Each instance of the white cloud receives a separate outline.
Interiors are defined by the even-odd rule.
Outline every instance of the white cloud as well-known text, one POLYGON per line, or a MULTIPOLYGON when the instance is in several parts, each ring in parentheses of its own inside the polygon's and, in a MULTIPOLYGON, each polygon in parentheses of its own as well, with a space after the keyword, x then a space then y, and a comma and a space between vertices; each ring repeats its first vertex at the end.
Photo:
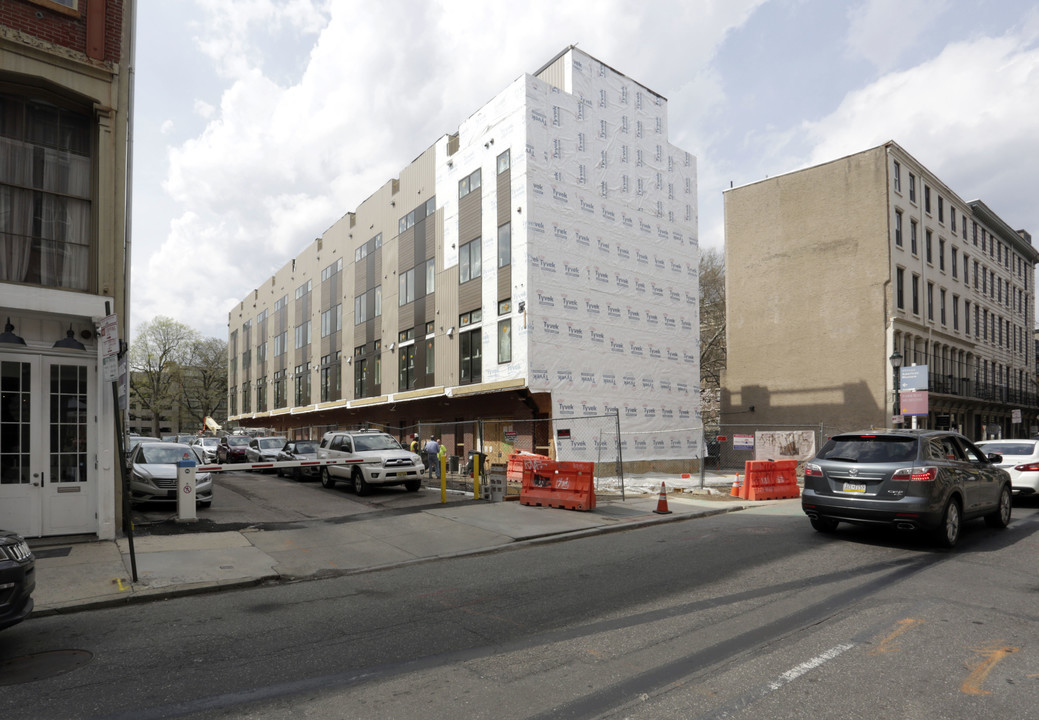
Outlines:
POLYGON ((942 16, 949 8, 949 0, 870 0, 849 10, 848 15, 851 24, 848 33, 848 48, 850 52, 866 59, 881 71, 886 71, 897 66, 901 55, 919 41, 920 36, 940 25, 942 16))
POLYGON ((894 139, 966 199, 982 198, 1013 227, 1039 227, 1034 201, 1035 165, 1022 159, 1039 157, 1039 53, 1034 33, 1026 29, 1016 33, 948 45, 937 57, 912 69, 888 75, 860 90, 850 93, 833 113, 817 122, 806 124, 804 129, 814 146, 807 164, 823 162, 894 139))

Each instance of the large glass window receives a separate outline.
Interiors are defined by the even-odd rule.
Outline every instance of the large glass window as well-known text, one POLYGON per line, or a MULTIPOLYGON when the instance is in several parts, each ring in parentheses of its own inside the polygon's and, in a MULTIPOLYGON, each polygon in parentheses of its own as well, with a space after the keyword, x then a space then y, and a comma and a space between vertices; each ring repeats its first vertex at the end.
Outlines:
POLYGON ((512 358, 511 335, 511 317, 498 321, 498 364, 510 363, 512 358))
POLYGON ((415 343, 410 344, 399 348, 399 388, 402 390, 413 389, 416 383, 415 372, 415 343))
POLYGON ((412 268, 407 271, 403 272, 399 275, 399 306, 402 306, 415 300, 415 268, 412 268))
POLYGON ((78 290, 91 290, 91 194, 93 179, 91 151, 91 116, 60 108, 43 100, 0 94, 0 281, 32 284, 78 290))
POLYGON ((460 333, 460 372, 461 384, 477 383, 481 381, 482 373, 482 339, 480 327, 470 331, 460 333))
POLYGON ((459 282, 463 283, 481 276, 482 254, 481 238, 476 239, 461 246, 459 254, 459 282))
POLYGON ((504 267, 511 264, 511 223, 506 223, 498 227, 498 240, 497 244, 498 252, 498 267, 504 267))

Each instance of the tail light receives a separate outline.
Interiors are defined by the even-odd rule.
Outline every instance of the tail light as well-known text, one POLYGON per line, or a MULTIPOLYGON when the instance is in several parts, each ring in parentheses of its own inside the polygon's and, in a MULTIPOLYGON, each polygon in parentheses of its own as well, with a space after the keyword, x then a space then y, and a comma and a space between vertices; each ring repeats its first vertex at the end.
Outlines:
POLYGON ((805 477, 822 477, 823 475, 821 468, 815 464, 809 463, 805 465, 804 474, 805 477))
POLYGON ((1014 467, 1014 470, 1022 472, 1032 472, 1039 471, 1039 463, 1028 463, 1020 465, 1014 467))
POLYGON ((892 477, 892 481, 930 482, 936 479, 938 472, 938 467, 929 466, 917 468, 913 467, 896 470, 892 477))

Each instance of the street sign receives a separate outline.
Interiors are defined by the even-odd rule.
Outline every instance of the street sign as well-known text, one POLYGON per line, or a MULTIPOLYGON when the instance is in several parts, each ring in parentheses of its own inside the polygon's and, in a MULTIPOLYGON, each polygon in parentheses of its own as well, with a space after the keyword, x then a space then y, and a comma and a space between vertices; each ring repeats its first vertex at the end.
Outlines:
POLYGON ((915 366, 901 367, 899 375, 901 391, 924 391, 928 390, 928 365, 913 365, 915 366))
POLYGON ((118 320, 117 315, 108 315, 102 321, 98 330, 98 334, 102 356, 102 382, 117 382, 119 372, 118 353, 119 349, 118 320))
POLYGON ((920 391, 915 391, 903 392, 900 396, 902 414, 906 416, 924 416, 928 414, 928 393, 925 389, 920 391))

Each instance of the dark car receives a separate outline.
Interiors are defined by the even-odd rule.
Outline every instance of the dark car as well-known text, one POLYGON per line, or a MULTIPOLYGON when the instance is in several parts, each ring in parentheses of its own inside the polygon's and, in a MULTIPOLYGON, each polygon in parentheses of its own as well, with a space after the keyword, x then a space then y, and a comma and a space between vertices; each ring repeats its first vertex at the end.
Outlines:
POLYGON ((24 539, 12 532, 0 530, 0 629, 7 628, 20 622, 30 615, 34 605, 31 595, 35 587, 35 559, 24 539))
MULTIPOLYGON (((318 443, 308 440, 287 441, 275 458, 277 462, 286 461, 313 461, 317 459, 318 443)), ((277 468, 276 473, 280 476, 287 475, 298 481, 305 478, 316 479, 320 478, 320 469, 317 465, 292 468, 277 468)))
POLYGON ((219 464, 236 463, 243 463, 247 462, 246 455, 246 451, 249 445, 251 438, 245 435, 229 435, 221 437, 220 442, 217 448, 217 461, 219 464))
POLYGON ((955 432, 931 430, 894 430, 888 429, 846 433, 830 438, 816 456, 806 464, 802 508, 817 531, 830 534, 843 522, 866 525, 885 525, 900 529, 929 531, 944 547, 953 547, 959 539, 962 522, 982 516, 990 527, 1004 528, 1009 524, 1012 505, 1011 477, 995 464, 1003 460, 999 455, 986 455, 963 436, 955 432))

